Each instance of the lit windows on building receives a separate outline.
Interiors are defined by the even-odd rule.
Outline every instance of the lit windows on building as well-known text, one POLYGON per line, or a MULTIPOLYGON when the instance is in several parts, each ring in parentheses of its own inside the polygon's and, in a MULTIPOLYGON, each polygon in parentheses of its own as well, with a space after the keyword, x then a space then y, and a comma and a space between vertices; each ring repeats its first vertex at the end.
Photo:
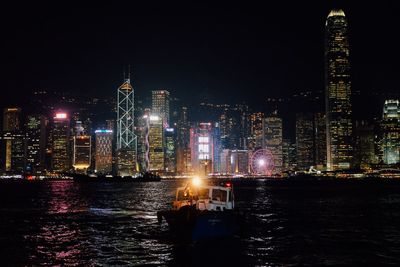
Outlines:
POLYGON ((381 124, 382 137, 381 146, 382 153, 383 159, 383 163, 388 164, 398 164, 400 161, 400 107, 399 100, 386 100, 384 105, 383 112, 383 118, 381 124))
POLYGON ((165 128, 165 134, 164 132, 165 140, 164 152, 165 162, 165 172, 170 173, 175 173, 176 171, 176 147, 175 142, 176 138, 175 133, 175 129, 173 128, 165 128))
POLYGON ((155 90, 153 91, 152 92, 152 113, 157 114, 161 117, 166 127, 169 127, 170 121, 170 95, 169 91, 165 90, 155 90))
POLYGON ((69 171, 70 165, 69 141, 70 135, 70 121, 67 113, 63 112, 58 112, 53 119, 52 144, 52 167, 53 171, 58 172, 64 172, 69 171))
POLYGON ((213 128, 211 123, 199 123, 197 126, 190 129, 190 141, 192 165, 193 171, 199 174, 203 175, 213 172, 214 164, 213 166, 214 156, 214 143, 213 128))
POLYGON ((343 10, 332 10, 329 14, 326 21, 325 50, 325 58, 326 86, 325 90, 326 102, 326 109, 327 159, 327 169, 332 170, 350 168, 351 166, 353 150, 352 141, 352 112, 350 99, 351 95, 350 67, 349 58, 348 23, 343 10))
POLYGON ((152 113, 148 118, 148 150, 149 170, 153 172, 164 172, 164 132, 163 121, 161 117, 152 113))
POLYGON ((265 118, 263 121, 263 146, 271 152, 274 159, 274 174, 278 174, 282 171, 283 161, 283 157, 282 144, 283 140, 282 133, 282 119, 275 115, 265 118))
POLYGON ((77 171, 82 171, 84 172, 90 167, 91 163, 91 136, 87 135, 81 135, 79 136, 74 136, 73 141, 73 160, 72 164, 76 172, 77 171))
POLYGON ((134 132, 135 128, 134 107, 134 91, 129 78, 124 80, 124 83, 118 88, 117 95, 117 149, 117 166, 118 174, 122 176, 132 176, 137 170, 137 138, 134 132))
POLYGON ((113 131, 109 129, 100 129, 95 131, 95 139, 96 143, 95 148, 96 152, 95 157, 95 172, 102 174, 110 174, 112 171, 113 157, 112 159, 113 137, 113 131))

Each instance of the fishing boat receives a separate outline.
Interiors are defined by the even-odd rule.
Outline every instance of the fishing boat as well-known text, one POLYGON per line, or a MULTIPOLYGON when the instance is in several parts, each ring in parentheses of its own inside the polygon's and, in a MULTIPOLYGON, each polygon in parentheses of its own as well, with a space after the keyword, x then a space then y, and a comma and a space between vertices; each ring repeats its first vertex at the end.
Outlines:
POLYGON ((176 193, 175 201, 173 201, 171 209, 157 212, 158 223, 162 223, 163 219, 167 222, 171 231, 186 239, 199 240, 208 238, 230 236, 234 235, 239 229, 238 213, 235 208, 233 187, 231 182, 227 182, 217 185, 203 185, 204 181, 196 178, 185 186, 177 188, 176 193))

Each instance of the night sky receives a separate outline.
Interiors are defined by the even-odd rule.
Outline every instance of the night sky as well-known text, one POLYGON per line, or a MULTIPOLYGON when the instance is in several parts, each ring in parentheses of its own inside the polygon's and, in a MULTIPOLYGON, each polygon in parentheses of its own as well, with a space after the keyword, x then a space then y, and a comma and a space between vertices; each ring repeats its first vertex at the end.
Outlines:
POLYGON ((362 1, 343 1, 344 3, 329 1, 268 1, 268 5, 251 4, 247 1, 240 4, 229 3, 221 4, 200 2, 194 3, 182 3, 142 1, 148 4, 116 3, 83 5, 54 1, 50 4, 37 1, 29 5, 19 4, 2 8, 1 21, 2 34, 1 43, 1 73, 2 103, 7 102, 6 95, 14 98, 38 89, 66 91, 104 97, 114 96, 123 78, 123 68, 130 64, 133 71, 133 85, 139 97, 147 96, 151 90, 162 88, 170 90, 173 95, 188 103, 205 100, 220 103, 245 101, 254 105, 262 104, 266 96, 287 96, 296 92, 324 90, 324 29, 326 17, 333 6, 343 8, 349 20, 353 90, 384 92, 398 90, 400 73, 399 6, 395 1, 382 1, 367 4, 362 1))

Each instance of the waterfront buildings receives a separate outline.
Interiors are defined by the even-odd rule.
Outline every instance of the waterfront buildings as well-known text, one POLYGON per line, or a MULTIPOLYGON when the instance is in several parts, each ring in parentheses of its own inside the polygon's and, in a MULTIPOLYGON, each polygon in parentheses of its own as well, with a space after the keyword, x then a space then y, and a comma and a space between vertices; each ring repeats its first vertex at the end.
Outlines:
POLYGON ((45 168, 45 164, 46 142, 46 130, 48 122, 47 118, 42 115, 28 115, 26 121, 25 125, 26 135, 26 170, 30 172, 34 172, 46 169, 45 168))
POLYGON ((275 114, 271 116, 267 117, 263 120, 263 132, 264 136, 263 143, 263 147, 270 151, 272 155, 274 163, 274 174, 278 174, 282 171, 283 161, 282 140, 283 142, 282 129, 282 119, 275 114))
POLYGON ((383 156, 383 164, 396 164, 400 163, 400 100, 386 100, 384 104, 383 111, 383 116, 381 124, 382 138, 381 144, 381 148, 383 156))
POLYGON ((354 156, 353 158, 354 162, 353 166, 357 168, 366 169, 371 168, 372 164, 377 163, 377 159, 375 151, 375 125, 367 121, 362 120, 362 121, 355 121, 354 137, 355 141, 354 148, 354 156))
POLYGON ((149 167, 148 170, 152 172, 164 172, 165 165, 164 150, 164 134, 163 119, 159 116, 154 114, 150 114, 146 119, 148 120, 148 137, 147 146, 148 146, 146 150, 148 154, 147 155, 149 167))
POLYGON ((201 122, 194 127, 190 129, 190 138, 191 160, 191 165, 194 172, 200 175, 206 175, 213 172, 214 146, 213 133, 212 128, 212 123, 208 122, 201 122))
POLYGON ((137 162, 137 138, 135 134, 135 129, 134 122, 135 124, 134 109, 134 91, 129 78, 124 80, 124 83, 118 88, 117 97, 117 142, 116 146, 117 154, 117 171, 119 175, 124 176, 133 175, 137 170, 136 164, 137 162))
POLYGON ((231 166, 230 170, 232 174, 240 174, 244 175, 249 173, 249 154, 248 150, 232 150, 230 154, 230 160, 231 166))
POLYGON ((263 136, 264 138, 263 131, 263 127, 264 113, 260 112, 256 112, 258 113, 253 113, 249 115, 249 124, 250 130, 247 143, 247 148, 250 150, 256 150, 263 147, 263 136))
POLYGON ((112 173, 113 161, 113 131, 110 129, 100 129, 95 131, 95 139, 96 143, 95 148, 96 153, 95 156, 95 172, 102 174, 108 174, 112 173))
POLYGON ((70 167, 70 148, 69 144, 70 136, 70 119, 67 113, 63 112, 57 112, 53 118, 52 141, 52 170, 55 172, 65 172, 69 171, 70 167))
POLYGON ((190 125, 188 119, 188 107, 181 107, 179 114, 179 118, 176 124, 177 138, 177 149, 176 153, 177 159, 177 173, 187 173, 191 171, 191 163, 190 140, 190 125))
POLYGON ((164 133, 165 138, 164 153, 165 172, 168 173, 174 174, 176 171, 176 145, 175 143, 176 137, 174 128, 165 128, 164 133))
POLYGON ((351 167, 353 149, 352 144, 352 112, 350 99, 351 95, 350 67, 349 56, 348 23, 344 12, 338 9, 334 9, 329 14, 326 21, 325 50, 325 80, 326 124, 327 146, 327 170, 347 169, 351 167))
POLYGON ((296 115, 296 135, 297 157, 297 168, 300 170, 308 170, 312 166, 314 166, 315 160, 315 155, 314 122, 314 115, 310 113, 300 113, 296 115))
POLYGON ((78 172, 86 172, 89 167, 90 167, 91 163, 91 136, 87 135, 78 135, 73 137, 73 158, 72 165, 75 171, 78 172))
POLYGON ((314 129, 315 151, 315 167, 319 170, 323 170, 326 168, 327 162, 327 147, 326 143, 327 139, 326 134, 326 117, 324 113, 314 113, 314 129))

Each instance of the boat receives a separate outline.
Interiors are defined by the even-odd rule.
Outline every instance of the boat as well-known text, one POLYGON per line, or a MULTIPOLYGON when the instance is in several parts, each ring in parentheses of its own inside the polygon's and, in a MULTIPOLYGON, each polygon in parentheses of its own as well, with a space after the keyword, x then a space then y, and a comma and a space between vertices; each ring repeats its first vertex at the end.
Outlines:
POLYGON ((231 182, 227 182, 217 185, 204 185, 202 180, 198 178, 187 184, 186 186, 177 188, 175 199, 172 204, 172 209, 157 212, 157 217, 160 225, 164 219, 168 223, 170 231, 174 233, 179 237, 185 239, 190 239, 194 241, 211 238, 233 236, 239 229, 239 212, 235 209, 234 194, 233 187, 231 182))

